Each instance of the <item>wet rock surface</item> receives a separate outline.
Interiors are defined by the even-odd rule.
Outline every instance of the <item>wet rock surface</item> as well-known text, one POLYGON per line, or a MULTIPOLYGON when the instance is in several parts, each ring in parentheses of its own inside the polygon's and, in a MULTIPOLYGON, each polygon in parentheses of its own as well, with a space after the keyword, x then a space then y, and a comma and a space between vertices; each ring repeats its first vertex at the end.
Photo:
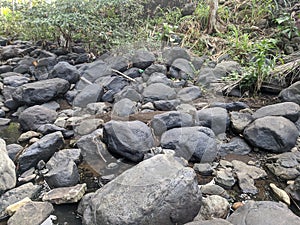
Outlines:
POLYGON ((78 211, 82 216, 83 224, 238 224, 279 224, 277 215, 282 215, 283 224, 298 224, 299 218, 286 206, 280 205, 269 184, 274 183, 279 194, 286 190, 290 197, 290 208, 300 215, 295 204, 299 204, 299 161, 299 115, 298 82, 281 92, 278 99, 271 97, 257 106, 249 99, 222 96, 220 79, 235 71, 241 73, 241 66, 233 61, 214 62, 207 57, 194 56, 185 49, 178 47, 167 48, 161 51, 162 58, 145 48, 114 56, 108 53, 89 63, 88 54, 79 46, 73 48, 72 59, 64 49, 46 50, 27 42, 1 47, 0 82, 1 89, 0 102, 0 130, 1 134, 0 149, 0 219, 5 218, 9 224, 20 224, 20 218, 38 217, 39 225, 54 209, 44 200, 51 202, 62 211, 71 204, 74 210, 79 203, 78 211), (27 197, 32 201, 18 209, 11 218, 5 213, 5 208, 27 197))

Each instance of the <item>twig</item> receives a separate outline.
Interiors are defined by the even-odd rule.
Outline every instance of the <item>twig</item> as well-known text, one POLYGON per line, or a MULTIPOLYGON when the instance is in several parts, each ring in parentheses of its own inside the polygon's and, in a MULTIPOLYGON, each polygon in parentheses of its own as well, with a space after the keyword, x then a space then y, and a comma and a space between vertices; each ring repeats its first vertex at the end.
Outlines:
POLYGON ((112 71, 122 76, 131 81, 136 82, 136 80, 132 78, 117 70, 113 69, 112 70, 112 71))
POLYGON ((87 78, 81 77, 80 78, 81 80, 89 84, 89 85, 93 84, 93 83, 86 79, 87 78))

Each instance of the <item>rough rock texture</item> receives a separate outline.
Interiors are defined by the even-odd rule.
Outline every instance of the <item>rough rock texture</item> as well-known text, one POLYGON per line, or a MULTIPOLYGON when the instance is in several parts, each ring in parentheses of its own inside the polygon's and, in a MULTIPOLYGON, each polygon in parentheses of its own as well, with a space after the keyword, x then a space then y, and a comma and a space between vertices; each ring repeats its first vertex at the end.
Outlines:
POLYGON ((219 144, 218 149, 219 147, 219 154, 223 156, 228 155, 226 154, 231 154, 246 155, 251 152, 252 148, 245 142, 245 140, 239 137, 234 137, 228 142, 219 144))
POLYGON ((115 103, 112 110, 112 114, 116 116, 124 117, 128 117, 131 114, 133 114, 137 112, 137 110, 136 103, 129 99, 125 98, 115 103))
POLYGON ((282 90, 279 95, 279 97, 282 101, 287 102, 293 102, 299 104, 300 104, 300 94, 299 96, 300 90, 300 81, 298 81, 287 88, 282 90))
POLYGON ((199 162, 212 162, 216 158, 217 154, 217 147, 214 134, 211 129, 204 127, 185 127, 181 128, 174 128, 163 133, 161 140, 161 146, 166 149, 171 149, 175 150, 177 156, 183 157, 187 160, 191 160, 199 162))
POLYGON ((40 225, 43 221, 47 219, 54 210, 54 209, 51 203, 45 202, 29 202, 24 205, 18 210, 16 212, 8 221, 7 225, 21 225, 19 224, 26 225, 40 225))
POLYGON ((230 115, 231 127, 233 130, 235 132, 239 134, 243 133, 244 129, 253 121, 253 116, 249 113, 234 112, 230 112, 229 115, 230 115))
POLYGON ((214 219, 201 221, 196 221, 184 224, 187 225, 231 225, 233 224, 223 219, 218 219, 212 218, 214 219))
POLYGON ((132 161, 137 162, 141 161, 144 157, 144 153, 154 147, 154 140, 150 129, 147 125, 142 122, 138 121, 131 121, 127 122, 119 121, 110 121, 104 125, 104 129, 103 134, 104 141, 107 145, 109 151, 120 155, 132 161))
POLYGON ((257 119, 253 122, 245 129, 243 134, 245 138, 252 146, 256 147, 273 152, 280 153, 288 151, 295 146, 299 133, 295 125, 289 120, 283 117, 271 116, 267 116, 262 118, 257 119))
POLYGON ((43 160, 46 162, 50 159, 52 155, 62 147, 64 143, 64 139, 62 134, 59 130, 58 132, 52 133, 45 136, 38 141, 33 144, 24 151, 20 156, 18 160, 19 165, 19 169, 22 173, 23 172, 31 168, 31 167, 35 167, 37 163, 41 160, 43 160))
POLYGON ((41 125, 54 123, 57 117, 57 113, 53 110, 51 110, 45 107, 36 105, 37 106, 33 106, 26 109, 20 114, 19 118, 19 122, 21 126, 22 130, 26 131, 33 130, 37 130, 41 125))
POLYGON ((135 51, 135 52, 132 58, 133 66, 138 68, 145 69, 149 66, 155 61, 155 57, 153 53, 143 49, 142 49, 135 51))
POLYGON ((77 95, 76 96, 73 102, 73 106, 84 107, 85 107, 90 103, 92 103, 99 102, 104 93, 103 87, 97 84, 91 84, 87 86, 77 95))
POLYGON ((154 83, 145 88, 143 92, 144 101, 149 102, 151 102, 161 100, 171 100, 176 98, 176 93, 174 89, 164 84, 160 83, 154 83))
POLYGON ((184 88, 179 91, 178 90, 177 96, 181 101, 186 102, 190 102, 197 99, 198 98, 202 96, 202 94, 200 88, 197 86, 191 86, 193 87, 188 87, 184 88))
POLYGON ((55 79, 51 79, 39 81, 32 83, 25 84, 17 88, 15 92, 13 94, 13 99, 18 102, 21 103, 28 105, 33 105, 47 102, 56 98, 57 96, 62 95, 67 92, 70 86, 69 82, 63 79, 57 78, 53 78, 55 79))
POLYGON ((80 75, 78 69, 77 71, 76 67, 71 65, 67 62, 60 62, 55 65, 48 78, 59 78, 67 80, 70 83, 76 83, 79 79, 80 75))
POLYGON ((276 224, 295 225, 300 225, 300 218, 295 215, 285 204, 281 203, 274 202, 268 201, 252 201, 252 200, 245 203, 245 205, 237 209, 228 219, 228 221, 235 225, 272 225, 276 224))
POLYGON ((9 157, 6 148, 6 144, 4 140, 0 138, 0 194, 4 191, 14 188, 16 184, 16 177, 15 166, 13 162, 9 157))
POLYGON ((190 168, 185 167, 181 164, 171 155, 158 155, 146 160, 128 170, 106 185, 95 193, 84 213, 83 220, 83 225, 110 224, 118 225, 125 224, 154 225, 161 224, 167 225, 182 224, 192 220, 199 211, 201 204, 201 193, 197 184, 195 172, 190 168))

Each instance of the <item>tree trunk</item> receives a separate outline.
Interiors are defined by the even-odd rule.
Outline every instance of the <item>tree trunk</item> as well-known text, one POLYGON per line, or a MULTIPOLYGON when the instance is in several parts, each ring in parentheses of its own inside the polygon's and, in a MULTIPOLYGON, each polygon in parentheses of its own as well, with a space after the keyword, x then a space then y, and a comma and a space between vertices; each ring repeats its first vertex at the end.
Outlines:
POLYGON ((218 31, 216 27, 217 17, 216 19, 217 15, 218 5, 218 0, 209 0, 209 3, 210 9, 208 22, 207 33, 210 34, 211 34, 218 31))

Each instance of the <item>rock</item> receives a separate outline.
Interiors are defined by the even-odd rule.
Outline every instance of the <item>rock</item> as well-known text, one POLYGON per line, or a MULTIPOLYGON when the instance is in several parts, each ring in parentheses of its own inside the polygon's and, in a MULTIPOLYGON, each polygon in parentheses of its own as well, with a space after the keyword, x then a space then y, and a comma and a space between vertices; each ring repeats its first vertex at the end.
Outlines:
POLYGON ((31 138, 38 137, 38 138, 41 137, 41 133, 40 133, 33 131, 28 131, 26 132, 21 134, 19 138, 18 137, 18 142, 24 142, 30 140, 31 138))
POLYGON ((80 180, 80 176, 77 167, 75 163, 72 159, 64 158, 65 159, 60 159, 58 163, 54 166, 52 168, 48 173, 44 175, 44 177, 46 181, 50 188, 64 187, 68 187, 76 185, 79 181, 80 180))
POLYGON ((216 144, 215 137, 211 129, 203 127, 184 127, 182 128, 174 128, 163 133, 161 140, 161 146, 162 148, 175 150, 177 156, 185 158, 186 160, 190 160, 203 163, 208 162, 212 162, 216 158, 217 154, 217 148, 216 144))
POLYGON ((196 221, 184 224, 187 225, 231 225, 233 224, 229 222, 224 219, 217 218, 213 218, 209 220, 200 221, 196 221))
POLYGON ((57 131, 61 131, 64 137, 67 138, 71 136, 68 136, 69 132, 69 130, 67 130, 61 127, 59 127, 53 124, 45 124, 38 127, 37 132, 42 133, 40 134, 46 135, 50 133, 56 132, 57 131))
POLYGON ((143 92, 144 101, 149 102, 157 101, 162 100, 171 100, 176 98, 176 94, 174 89, 164 84, 158 83, 154 83, 145 88, 143 92))
POLYGON ((78 124, 74 125, 74 132, 77 132, 75 133, 81 135, 85 135, 91 133, 100 127, 104 124, 104 121, 102 119, 96 118, 83 118, 78 124))
POLYGON ((41 105, 42 106, 52 110, 56 111, 60 109, 60 107, 59 103, 58 103, 55 101, 49 101, 51 102, 47 102, 41 105))
POLYGON ((79 164, 81 161, 81 150, 79 149, 64 149, 59 151, 54 153, 54 154, 47 163, 46 166, 49 170, 53 169, 58 166, 61 162, 62 161, 66 159, 70 159, 71 160, 77 164, 79 164))
POLYGON ((145 152, 154 147, 154 140, 150 129, 147 125, 142 122, 138 121, 131 121, 127 122, 119 121, 110 121, 104 125, 103 136, 104 142, 107 144, 108 150, 112 152, 122 156, 134 162, 138 162, 142 160, 145 152))
POLYGON ((154 74, 153 72, 147 80, 147 83, 146 83, 148 86, 155 83, 161 83, 171 87, 172 85, 173 87, 173 81, 169 79, 168 78, 165 74, 156 72, 154 72, 154 74))
POLYGON ((114 95, 115 102, 119 101, 125 98, 132 100, 130 101, 138 102, 142 101, 142 97, 141 94, 138 93, 134 88, 130 86, 127 86, 125 87, 119 92, 114 95))
POLYGON ((289 120, 283 117, 273 116, 267 116, 262 118, 257 119, 253 122, 245 129, 243 133, 244 137, 252 146, 260 148, 271 152, 280 153, 288 151, 295 146, 299 133, 295 125, 289 120))
POLYGON ((197 111, 198 124, 201 126, 205 126, 210 128, 214 131, 215 135, 217 135, 225 133, 227 126, 229 122, 229 117, 227 112, 225 109, 218 107, 214 107, 216 108, 207 108, 197 111))
POLYGON ((245 205, 239 208, 229 216, 228 221, 235 225, 247 224, 250 225, 272 225, 277 224, 296 225, 300 225, 300 218, 293 213, 285 204, 281 203, 274 202, 268 201, 254 201, 250 200, 245 203, 245 205))
POLYGON ((272 190, 278 199, 283 202, 289 206, 291 205, 289 204, 291 204, 289 195, 283 190, 277 187, 274 183, 270 183, 270 185, 269 185, 272 190))
POLYGON ((122 56, 111 56, 104 59, 105 62, 113 69, 117 70, 121 72, 123 72, 129 68, 129 66, 133 63, 127 58, 129 57, 124 56, 120 55, 122 56))
POLYGON ((250 113, 234 112, 230 112, 229 114, 230 116, 231 126, 234 132, 238 133, 239 134, 243 133, 244 129, 253 121, 253 117, 250 113))
POLYGON ((188 87, 184 88, 179 91, 178 90, 177 97, 183 102, 190 102, 196 99, 201 97, 202 95, 200 88, 196 86, 191 86, 193 87, 188 87))
POLYGON ((292 180, 297 178, 300 174, 299 165, 300 157, 300 153, 298 152, 288 152, 280 154, 270 157, 268 157, 267 160, 266 167, 274 174, 281 179, 286 180, 292 180))
POLYGON ((300 88, 300 81, 298 81, 296 82, 287 88, 282 90, 279 95, 278 97, 283 101, 286 102, 293 102, 299 104, 300 104, 300 98, 298 92, 299 94, 300 88))
POLYGON ((231 102, 227 103, 221 102, 214 102, 210 104, 210 107, 220 107, 226 109, 228 111, 239 111, 243 109, 249 108, 249 107, 246 103, 237 101, 238 102, 231 102))
POLYGON ((162 111, 171 111, 176 110, 176 107, 180 104, 180 100, 179 99, 176 99, 172 100, 164 100, 154 101, 153 103, 156 109, 162 111))
POLYGON ((54 209, 51 203, 45 202, 29 202, 24 205, 18 210, 16 212, 12 217, 10 217, 7 224, 10 225, 20 225, 18 224, 27 225, 40 225, 43 221, 47 219, 50 214, 54 211, 54 209))
POLYGON ((225 169, 221 169, 216 172, 216 177, 214 179, 216 183, 217 184, 226 189, 231 189, 231 187, 233 187, 236 181, 233 175, 231 170, 225 169))
POLYGON ((0 217, 3 217, 5 214, 5 210, 8 206, 13 204, 27 197, 31 198, 31 199, 35 198, 38 192, 40 191, 41 187, 37 185, 33 185, 32 183, 27 183, 15 188, 10 190, 6 192, 2 195, 0 197, 0 217))
POLYGON ((5 213, 9 215, 10 216, 11 216, 20 208, 24 205, 29 202, 32 202, 30 198, 28 197, 25 198, 13 204, 8 206, 5 210, 5 213))
POLYGON ((195 163, 193 167, 193 169, 201 175, 205 176, 209 176, 212 175, 213 171, 213 170, 212 166, 208 163, 195 163))
POLYGON ((57 113, 53 110, 48 109, 42 106, 41 106, 35 105, 37 106, 33 106, 26 109, 20 114, 19 118, 19 122, 21 127, 23 131, 28 131, 32 130, 33 131, 38 129, 41 125, 54 123, 57 117, 57 113))
POLYGON ((75 83, 79 80, 79 76, 80 76, 79 72, 76 68, 76 67, 71 65, 67 62, 60 62, 56 64, 53 69, 50 73, 48 79, 57 78, 65 79, 66 80, 70 83, 75 83))
POLYGON ((78 205, 77 212, 81 217, 84 213, 84 212, 88 206, 91 201, 91 200, 94 196, 95 193, 93 192, 89 193, 88 193, 83 196, 80 201, 78 205))
POLYGON ((300 176, 298 176, 293 183, 288 186, 285 190, 294 201, 296 201, 297 204, 299 204, 300 200, 300 176))
POLYGON ((229 212, 230 208, 229 202, 224 198, 220 196, 216 195, 212 195, 205 198, 203 198, 202 201, 202 205, 200 210, 198 214, 194 220, 196 221, 199 220, 207 220, 215 218, 221 218, 225 219, 227 216, 229 212))
POLYGON ((112 109, 112 116, 123 117, 129 117, 130 114, 138 113, 137 112, 136 102, 133 102, 132 100, 125 98, 115 103, 112 109))
POLYGON ((282 102, 284 103, 279 103, 271 105, 265 106, 259 109, 253 114, 253 118, 256 119, 261 118, 267 116, 281 116, 286 118, 292 121, 292 122, 296 122, 297 121, 299 117, 300 107, 299 105, 293 102, 282 102))
POLYGON ((65 94, 68 90, 70 86, 69 82, 63 79, 58 78, 54 78, 54 79, 43 80, 32 83, 25 84, 21 86, 19 86, 13 94, 12 96, 14 100, 20 103, 28 105, 33 105, 47 102, 52 100, 61 95, 65 94))
POLYGON ((156 60, 154 54, 146 50, 142 49, 135 51, 133 56, 132 58, 133 66, 142 69, 146 69, 148 67, 156 60))
POLYGON ((219 154, 222 156, 229 154, 246 155, 252 151, 252 149, 242 138, 238 137, 234 137, 227 143, 223 143, 219 144, 219 154))
POLYGON ((89 103, 93 103, 98 102, 100 101, 104 93, 104 91, 103 87, 97 84, 91 84, 87 86, 78 94, 77 94, 73 102, 73 106, 82 107, 82 108, 87 106, 89 103))
POLYGON ((21 150, 23 150, 23 146, 22 146, 18 144, 9 144, 11 145, 7 145, 6 147, 8 155, 12 161, 15 161, 16 157, 21 150))
POLYGON ((84 195, 87 189, 87 187, 85 183, 81 184, 77 184, 77 185, 72 187, 68 187, 56 188, 44 194, 43 198, 42 199, 43 201, 47 201, 56 204, 64 204, 75 203, 81 200, 81 199, 84 195))
POLYGON ((154 116, 150 123, 150 125, 153 130, 153 131, 156 136, 160 136, 166 131, 173 128, 180 127, 188 127, 193 126, 194 122, 192 116, 186 113, 183 113, 175 111, 171 111, 165 113, 159 114, 154 116))
POLYGON ((193 219, 200 209, 201 203, 201 194, 197 184, 195 172, 190 168, 185 167, 180 163, 171 155, 157 155, 140 163, 134 167, 126 171, 97 191, 93 195, 89 204, 84 213, 83 220, 83 225, 102 224, 126 224, 153 225, 162 224, 166 225, 183 224, 193 219))
POLYGON ((103 114, 108 112, 111 111, 111 107, 110 104, 102 102, 97 102, 95 103, 91 103, 87 104, 86 108, 87 112, 94 115, 99 114, 103 114))
POLYGON ((16 177, 15 166, 13 162, 9 157, 6 148, 6 144, 4 140, 0 138, 0 194, 6 190, 14 188, 16 185, 16 177))
POLYGON ((12 66, 8 65, 1 65, 0 68, 0 74, 7 73, 8 72, 12 72, 13 68, 12 66))
POLYGON ((239 186, 243 192, 243 193, 256 194, 258 193, 258 189, 256 188, 254 184, 254 180, 265 178, 267 174, 264 170, 257 167, 248 165, 243 162, 235 160, 233 160, 232 163, 236 175, 238 179, 239 185, 239 186))
POLYGON ((61 148, 64 143, 64 141, 62 133, 58 131, 59 132, 52 133, 45 136, 30 146, 20 155, 18 160, 19 166, 19 172, 23 172, 31 168, 31 167, 35 167, 37 163, 41 160, 43 160, 47 162, 55 152, 61 148))
POLYGON ((204 185, 201 185, 200 188, 201 191, 203 196, 212 195, 218 195, 224 198, 229 199, 229 197, 230 197, 225 189, 218 185, 212 184, 208 184, 204 185))
POLYGON ((171 48, 165 48, 162 53, 162 56, 165 62, 168 66, 172 66, 171 65, 174 61, 175 60, 179 58, 186 59, 186 60, 190 60, 190 56, 186 49, 178 47, 173 47, 171 48))
MULTIPOLYGON (((175 70, 176 71, 178 71, 178 75, 173 76, 174 78, 179 79, 189 80, 193 80, 195 76, 194 69, 191 62, 189 60, 182 58, 178 58, 174 60, 171 66, 171 68, 175 70)), ((172 77, 172 74, 171 75, 172 77)))
POLYGON ((18 75, 20 76, 15 75, 17 76, 12 76, 6 77, 3 79, 3 83, 4 85, 8 85, 14 87, 18 87, 24 84, 27 84, 30 80, 29 78, 22 76, 18 75))
POLYGON ((11 119, 5 118, 0 118, 0 126, 4 126, 8 125, 11 121, 11 119))
POLYGON ((13 58, 18 57, 21 52, 21 49, 14 45, 10 45, 3 47, 1 52, 1 56, 0 58, 5 61, 6 60, 13 58))

